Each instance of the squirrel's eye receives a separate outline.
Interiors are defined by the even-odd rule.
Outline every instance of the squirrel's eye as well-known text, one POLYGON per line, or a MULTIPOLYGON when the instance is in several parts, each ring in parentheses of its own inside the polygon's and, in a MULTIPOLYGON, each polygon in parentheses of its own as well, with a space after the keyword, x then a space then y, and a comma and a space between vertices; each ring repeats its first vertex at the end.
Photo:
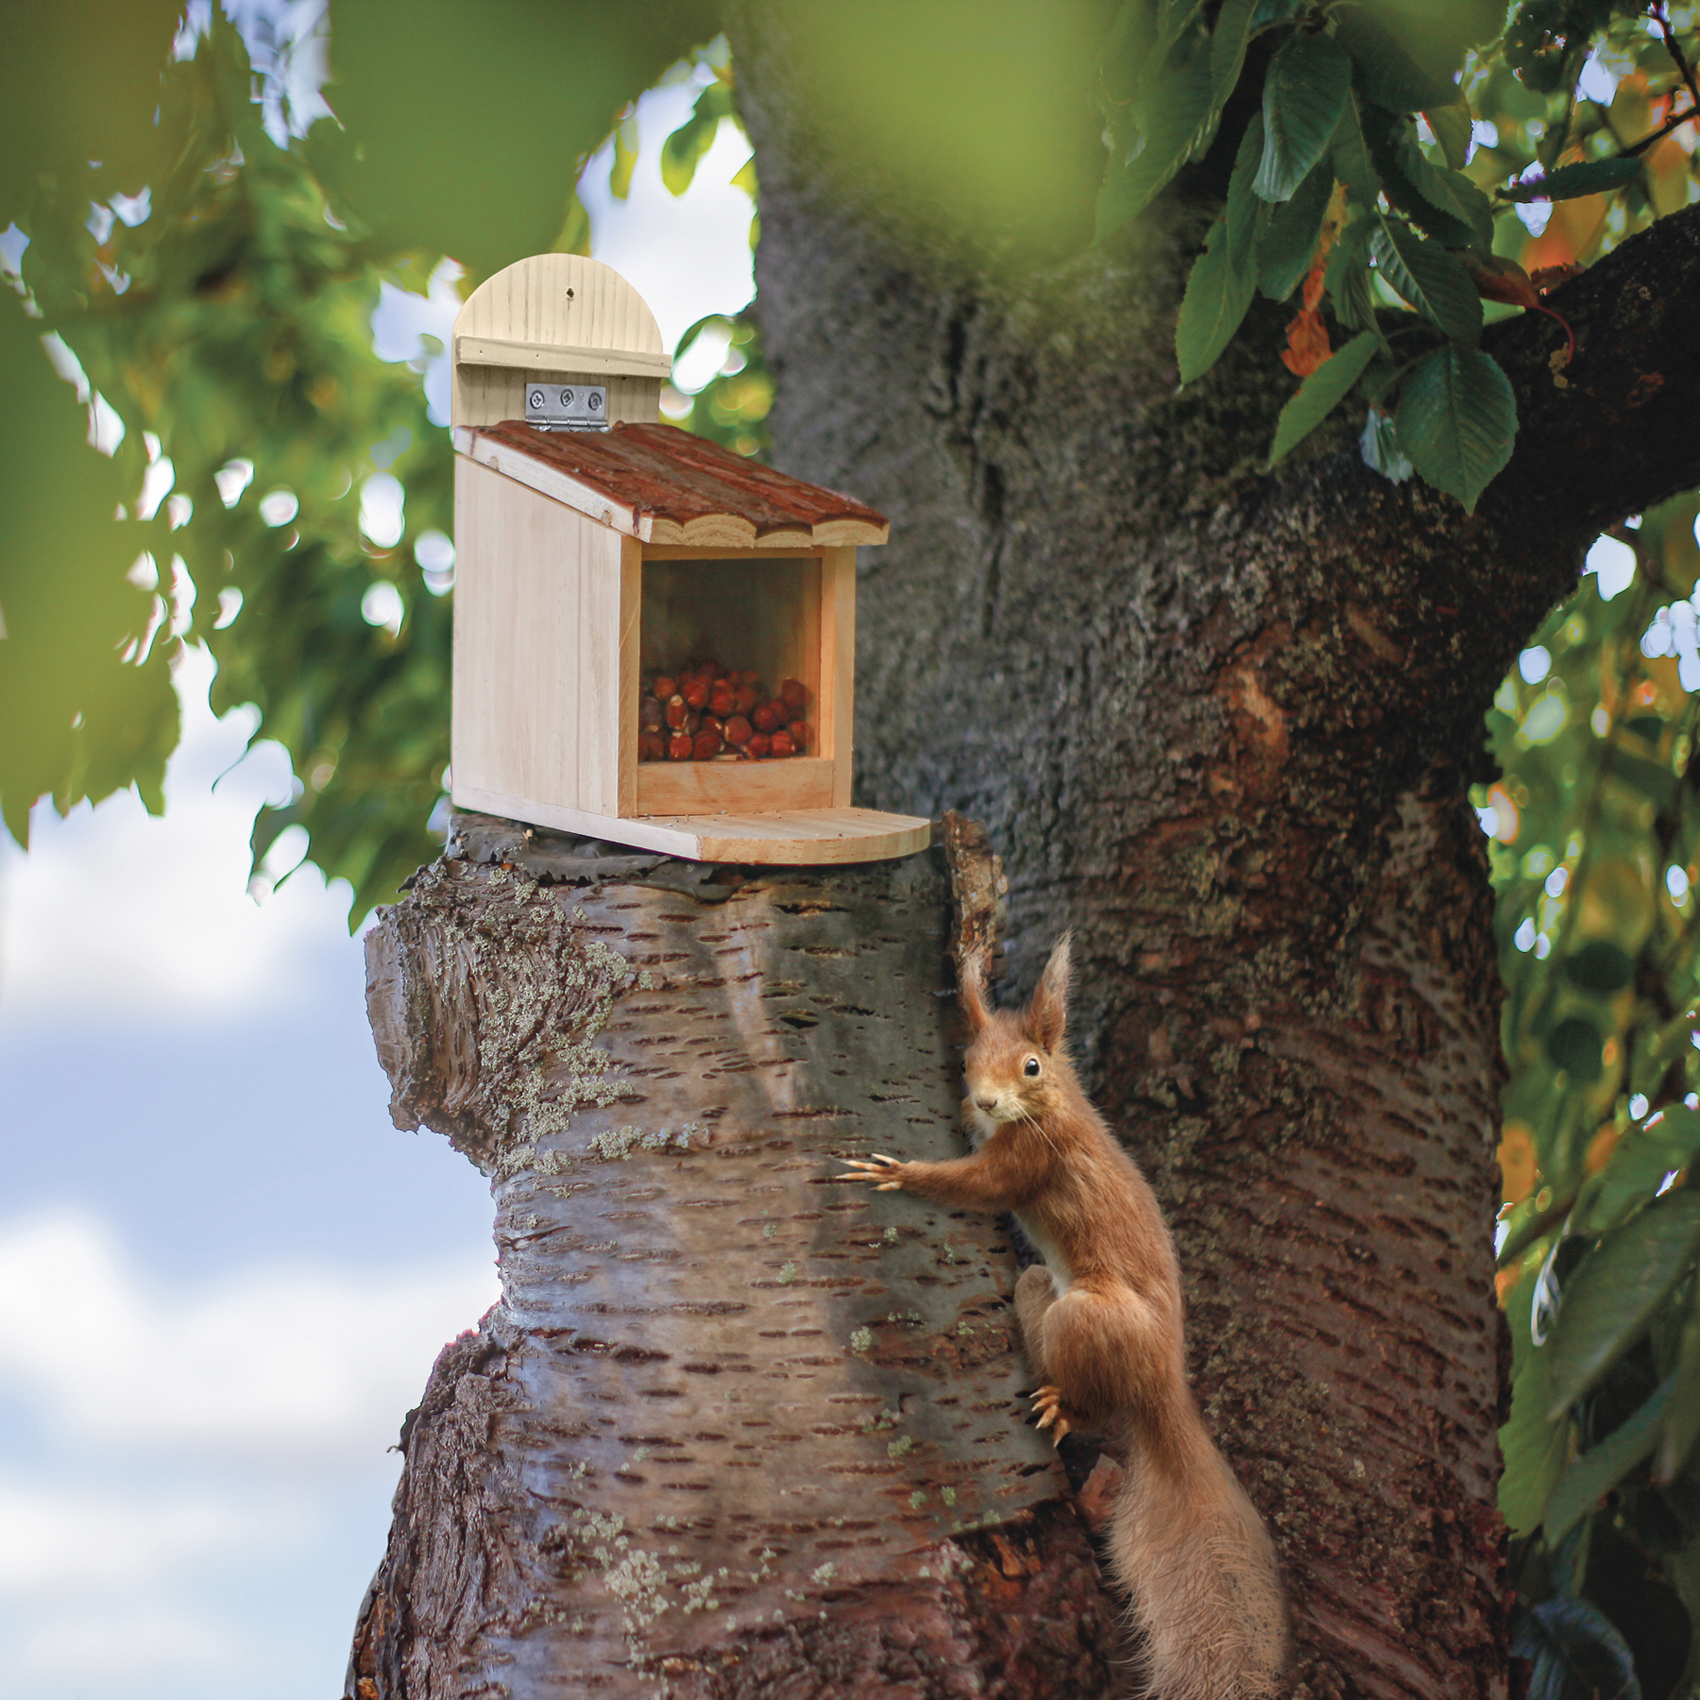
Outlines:
POLYGON ((1026 1059, 1024 1066, 1024 1074, 1029 1077, 1038 1077, 1041 1067, 1038 1057, 1031 1056, 1026 1059))

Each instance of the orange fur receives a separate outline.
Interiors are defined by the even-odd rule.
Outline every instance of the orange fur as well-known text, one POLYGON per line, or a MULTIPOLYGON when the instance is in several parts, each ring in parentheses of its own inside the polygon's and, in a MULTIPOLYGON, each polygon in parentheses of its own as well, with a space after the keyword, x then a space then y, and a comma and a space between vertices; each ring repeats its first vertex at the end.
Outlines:
POLYGON ((1272 1546, 1257 1514, 1207 1434, 1186 1382, 1180 1273, 1172 1241, 1151 1188, 1081 1090, 1065 1046, 1070 940, 1057 944, 1027 1011, 989 1011, 978 957, 964 963, 960 1000, 972 1034, 963 1065, 969 1093, 963 1108, 977 1147, 970 1157, 940 1163, 900 1162, 884 1157, 852 1164, 849 1176, 958 1207, 1014 1213, 1044 1262, 1022 1272, 1014 1300, 1029 1360, 1043 1385, 1035 1396, 1041 1426, 1062 1433, 1113 1426, 1126 1438, 1127 1468, 1111 1522, 1107 1549, 1112 1572, 1131 1597, 1142 1691, 1151 1700, 1264 1700, 1275 1693, 1287 1656, 1286 1615, 1272 1546))

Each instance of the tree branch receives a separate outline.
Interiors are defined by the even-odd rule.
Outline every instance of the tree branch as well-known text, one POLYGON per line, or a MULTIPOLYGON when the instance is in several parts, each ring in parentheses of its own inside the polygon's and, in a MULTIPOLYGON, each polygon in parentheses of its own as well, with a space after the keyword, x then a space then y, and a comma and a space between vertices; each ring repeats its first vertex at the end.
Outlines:
POLYGON ((1517 394, 1520 427, 1514 459, 1484 497, 1483 510, 1501 525, 1515 523, 1518 512, 1539 503, 1580 529, 1603 526, 1700 482, 1700 437, 1693 420, 1693 397, 1700 382, 1700 207, 1692 207, 1658 221, 1548 298, 1577 333, 1577 357, 1556 372, 1551 358, 1563 348, 1562 332, 1531 314, 1491 332, 1485 344, 1505 369, 1517 394))

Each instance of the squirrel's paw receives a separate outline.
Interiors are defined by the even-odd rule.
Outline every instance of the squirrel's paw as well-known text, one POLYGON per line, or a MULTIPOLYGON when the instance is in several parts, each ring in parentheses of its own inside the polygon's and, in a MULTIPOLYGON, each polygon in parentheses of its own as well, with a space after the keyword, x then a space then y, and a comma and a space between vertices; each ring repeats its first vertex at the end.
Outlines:
POLYGON ((838 1159, 846 1165, 847 1172, 835 1178, 840 1181, 859 1181, 872 1183, 876 1190, 902 1190, 901 1171, 906 1165, 900 1160, 876 1153, 871 1158, 854 1160, 838 1159))
POLYGON ((1061 1438, 1071 1431, 1072 1425, 1062 1393, 1058 1388, 1049 1385, 1041 1387, 1031 1396, 1035 1414, 1038 1418, 1037 1426, 1041 1429, 1052 1428, 1054 1444, 1060 1443, 1061 1438))

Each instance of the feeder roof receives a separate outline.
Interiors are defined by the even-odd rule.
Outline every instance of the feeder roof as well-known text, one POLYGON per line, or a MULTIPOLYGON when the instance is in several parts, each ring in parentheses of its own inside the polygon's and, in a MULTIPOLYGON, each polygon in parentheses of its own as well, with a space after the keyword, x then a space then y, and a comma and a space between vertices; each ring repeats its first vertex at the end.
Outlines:
POLYGON ((612 528, 650 543, 708 547, 767 548, 880 544, 888 540, 890 526, 882 515, 849 497, 745 459, 701 437, 667 424, 622 423, 605 432, 543 432, 519 420, 489 426, 455 428, 455 448, 469 457, 612 528))

